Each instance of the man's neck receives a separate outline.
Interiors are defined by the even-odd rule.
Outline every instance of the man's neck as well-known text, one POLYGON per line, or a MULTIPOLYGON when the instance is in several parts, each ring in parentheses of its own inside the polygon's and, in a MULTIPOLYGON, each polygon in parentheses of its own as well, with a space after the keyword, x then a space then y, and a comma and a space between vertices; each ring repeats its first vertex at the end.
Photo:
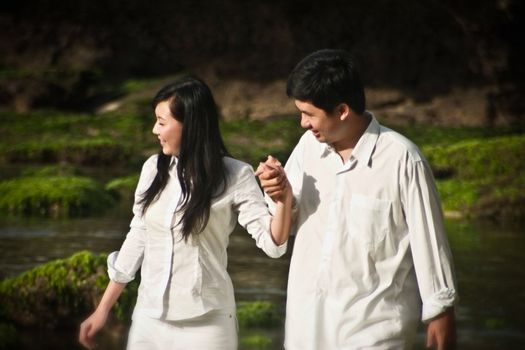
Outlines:
POLYGON ((348 129, 347 136, 341 140, 331 145, 334 149, 339 155, 345 164, 350 158, 353 150, 366 130, 372 118, 368 113, 365 113, 361 115, 354 115, 353 120, 350 120, 351 125, 348 129))

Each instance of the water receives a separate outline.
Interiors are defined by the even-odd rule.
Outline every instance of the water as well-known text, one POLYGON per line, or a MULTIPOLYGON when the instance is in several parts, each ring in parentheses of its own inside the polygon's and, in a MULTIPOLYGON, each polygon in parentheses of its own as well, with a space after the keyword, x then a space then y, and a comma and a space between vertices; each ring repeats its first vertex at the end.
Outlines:
MULTIPOLYGON (((447 227, 455 261, 461 301, 457 309, 458 331, 458 350, 522 349, 525 342, 525 265, 525 224, 503 226, 481 223, 466 223, 447 221, 447 227)), ((32 267, 53 259, 67 257, 80 250, 86 249, 95 252, 108 252, 118 249, 126 233, 130 217, 129 204, 125 205, 97 218, 57 220, 39 219, 0 219, 0 269, 3 277, 13 276, 32 267)), ((235 287, 237 300, 273 300, 283 311, 284 307, 289 254, 280 259, 268 259, 255 245, 250 236, 239 229, 232 235, 229 250, 229 270, 235 287)), ((75 333, 53 333, 47 332, 29 332, 25 338, 31 339, 31 344, 40 344, 38 348, 75 349, 75 333)), ((265 332, 272 340, 278 350, 282 341, 282 329, 265 332)), ((424 349, 424 332, 421 326, 416 349, 424 349)), ((27 349, 37 349, 33 345, 27 349)))

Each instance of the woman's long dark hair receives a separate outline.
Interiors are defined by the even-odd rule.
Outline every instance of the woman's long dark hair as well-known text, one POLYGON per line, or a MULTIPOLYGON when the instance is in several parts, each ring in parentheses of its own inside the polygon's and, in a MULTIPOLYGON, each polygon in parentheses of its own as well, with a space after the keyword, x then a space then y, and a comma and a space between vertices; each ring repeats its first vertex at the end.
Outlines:
MULTIPOLYGON (((154 109, 160 102, 169 101, 169 106, 172 116, 183 124, 180 151, 177 164, 177 173, 182 191, 182 200, 178 210, 183 213, 180 220, 182 236, 186 241, 191 234, 197 234, 203 231, 209 220, 211 204, 213 198, 223 193, 226 187, 226 169, 222 158, 229 155, 220 133, 217 108, 211 92, 208 86, 198 78, 189 76, 165 86, 157 93, 152 102, 154 109)), ((141 202, 143 215, 149 206, 160 194, 168 182, 171 156, 163 154, 161 149, 158 156, 157 167, 157 173, 151 185, 144 193, 141 202)))

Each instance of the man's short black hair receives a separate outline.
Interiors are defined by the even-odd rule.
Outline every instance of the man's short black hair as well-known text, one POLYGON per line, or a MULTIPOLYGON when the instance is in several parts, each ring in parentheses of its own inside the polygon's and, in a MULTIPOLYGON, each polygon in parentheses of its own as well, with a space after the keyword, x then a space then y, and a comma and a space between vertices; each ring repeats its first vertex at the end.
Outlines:
POLYGON ((324 110, 330 113, 340 104, 345 103, 352 109, 354 113, 363 114, 365 107, 365 98, 364 89, 359 75, 356 69, 354 60, 350 54, 344 50, 324 49, 313 53, 307 56, 297 64, 289 76, 287 84, 287 95, 292 98, 302 101, 309 101, 315 106, 324 110))

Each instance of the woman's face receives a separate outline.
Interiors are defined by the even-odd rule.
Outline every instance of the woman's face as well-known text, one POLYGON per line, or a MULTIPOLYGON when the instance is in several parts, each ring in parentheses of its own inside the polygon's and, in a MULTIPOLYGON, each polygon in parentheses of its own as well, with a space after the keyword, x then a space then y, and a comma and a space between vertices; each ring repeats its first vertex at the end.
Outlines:
POLYGON ((162 147, 162 151, 165 155, 178 156, 180 151, 183 124, 174 118, 174 117, 171 113, 169 106, 169 101, 161 101, 155 108, 156 122, 152 131, 158 138, 162 147))

